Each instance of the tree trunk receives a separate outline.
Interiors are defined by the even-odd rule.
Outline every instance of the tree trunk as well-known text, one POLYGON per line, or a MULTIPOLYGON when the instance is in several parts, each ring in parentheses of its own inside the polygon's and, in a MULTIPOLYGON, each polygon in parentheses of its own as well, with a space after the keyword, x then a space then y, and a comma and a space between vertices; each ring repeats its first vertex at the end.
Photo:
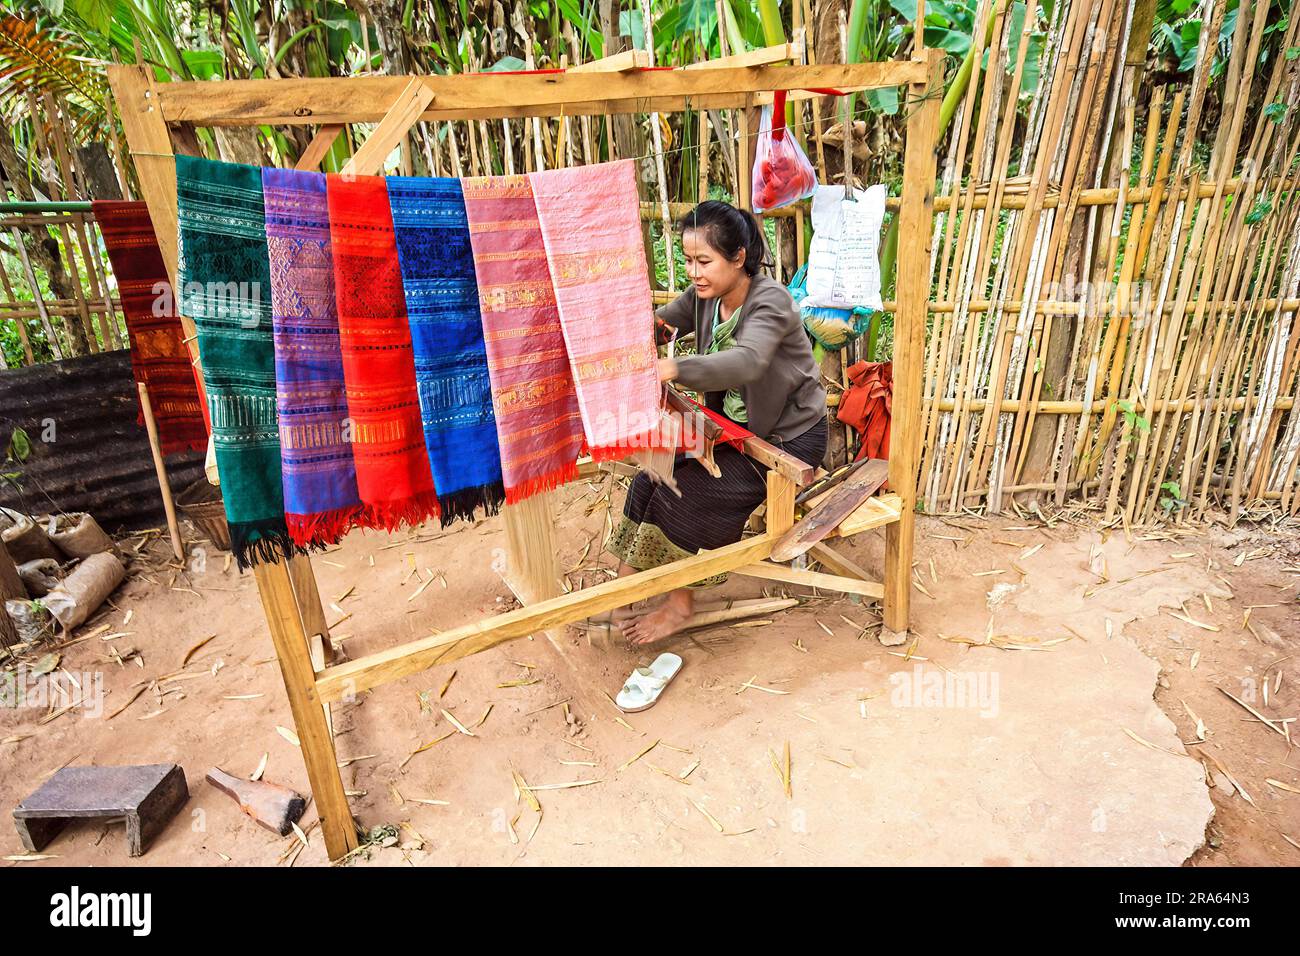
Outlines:
MULTIPOLYGON (((599 0, 599 11, 601 30, 605 43, 604 56, 610 56, 632 47, 620 34, 618 18, 619 6, 612 0, 599 0)), ((606 118, 612 123, 614 144, 619 160, 637 156, 644 152, 637 140, 645 139, 637 135, 638 131, 629 114, 616 114, 606 118)))
MULTIPOLYGON (((835 64, 842 62, 839 22, 841 11, 847 16, 848 8, 846 0, 815 0, 811 40, 818 65, 835 64)), ((842 176, 844 167, 842 145, 827 141, 824 145, 826 183, 830 183, 842 176)), ((839 111, 841 101, 839 97, 823 96, 814 100, 821 115, 822 129, 826 130, 841 119, 839 111)), ((809 154, 816 156, 816 144, 810 140, 814 133, 810 128, 809 154)))
POLYGON ((214 132, 219 154, 222 161, 257 166, 266 165, 267 159, 261 141, 261 130, 256 127, 214 127, 214 132))
POLYGON ((102 200, 120 200, 122 196, 119 182, 113 161, 104 143, 96 142, 76 147, 77 160, 85 177, 86 184, 91 198, 102 200))

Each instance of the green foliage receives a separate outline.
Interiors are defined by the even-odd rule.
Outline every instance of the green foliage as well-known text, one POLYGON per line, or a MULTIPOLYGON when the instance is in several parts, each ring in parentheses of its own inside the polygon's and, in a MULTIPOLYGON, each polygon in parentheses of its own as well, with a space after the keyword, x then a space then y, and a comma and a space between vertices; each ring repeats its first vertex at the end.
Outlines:
POLYGON ((1160 506, 1167 515, 1186 506, 1189 502, 1182 498, 1182 493, 1179 483, 1175 481, 1166 481, 1160 485, 1159 490, 1161 494, 1159 501, 1160 506))
POLYGON ((1284 121, 1289 111, 1289 107, 1283 102, 1279 100, 1265 106, 1263 110, 1263 114, 1275 123, 1280 124, 1284 121))
POLYGON ((1121 412, 1122 417, 1130 433, 1136 431, 1148 432, 1150 428, 1149 420, 1137 413, 1133 402, 1129 400, 1120 400, 1116 402, 1116 406, 1121 412))
POLYGON ((1269 197, 1265 196, 1258 199, 1253 207, 1244 219, 1245 224, 1250 225, 1255 225, 1262 221, 1273 209, 1272 203, 1269 197))
POLYGON ((29 436, 22 427, 14 426, 6 451, 7 460, 19 463, 24 463, 30 455, 32 448, 29 436))

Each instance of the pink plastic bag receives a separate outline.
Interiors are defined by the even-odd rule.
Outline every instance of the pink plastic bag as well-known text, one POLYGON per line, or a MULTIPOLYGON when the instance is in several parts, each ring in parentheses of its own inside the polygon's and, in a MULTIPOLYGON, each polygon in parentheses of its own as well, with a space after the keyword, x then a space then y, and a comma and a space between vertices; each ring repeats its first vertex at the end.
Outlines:
POLYGON ((785 91, 776 91, 773 106, 763 108, 752 176, 752 204, 755 212, 762 212, 788 205, 811 196, 816 189, 817 183, 813 167, 794 137, 788 134, 785 124, 785 91))

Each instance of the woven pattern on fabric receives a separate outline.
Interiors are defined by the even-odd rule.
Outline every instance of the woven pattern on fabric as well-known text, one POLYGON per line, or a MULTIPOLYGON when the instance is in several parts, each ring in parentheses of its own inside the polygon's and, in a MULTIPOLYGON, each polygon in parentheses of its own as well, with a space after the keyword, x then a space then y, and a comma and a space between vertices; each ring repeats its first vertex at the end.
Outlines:
POLYGON ((619 459, 634 451, 658 447, 660 390, 652 319, 654 314, 642 237, 633 161, 623 161, 529 174, 588 445, 595 460, 619 459))
POLYGON ((385 180, 381 177, 356 177, 328 174, 327 193, 335 274, 339 330, 349 416, 348 425, 365 525, 393 530, 404 524, 414 526, 439 514, 422 428, 411 339, 385 180))
POLYGON ((269 273, 260 168, 177 155, 176 161, 179 231, 178 275, 181 311, 193 319, 197 327, 216 457, 233 551, 241 569, 257 561, 290 556, 295 550, 285 525, 277 419, 269 273))
POLYGON ((348 411, 338 325, 325 177, 320 173, 264 168, 262 172, 273 313, 277 406, 279 419, 286 521, 291 538, 300 546, 323 546, 337 543, 361 513, 351 444, 345 440, 344 429, 348 411))
POLYGON ((456 518, 472 519, 476 507, 495 514, 504 497, 497 433, 470 238, 460 180, 452 178, 388 177, 388 191, 412 341, 423 431, 444 527, 456 518))
MULTIPOLYGON (((113 270, 126 322, 134 379, 147 387, 163 453, 206 449, 208 431, 181 324, 164 292, 169 286, 168 275, 144 201, 94 200, 92 206, 113 270)), ((139 423, 144 422, 141 409, 139 423)))
POLYGON ((462 185, 475 268, 506 500, 513 503, 571 480, 577 476, 577 460, 584 443, 578 404, 531 187, 526 176, 465 178, 462 185))

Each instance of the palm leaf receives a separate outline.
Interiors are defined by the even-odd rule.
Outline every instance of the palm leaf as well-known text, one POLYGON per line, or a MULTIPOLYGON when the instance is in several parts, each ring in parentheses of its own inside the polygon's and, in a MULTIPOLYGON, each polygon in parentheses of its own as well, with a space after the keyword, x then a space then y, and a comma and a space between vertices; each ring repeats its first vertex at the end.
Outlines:
POLYGON ((76 55, 73 47, 51 32, 38 29, 33 23, 9 15, 0 21, 0 99, 11 107, 30 90, 39 95, 49 91, 57 100, 75 105, 85 112, 102 112, 104 108, 102 96, 96 93, 97 82, 85 59, 76 55))

